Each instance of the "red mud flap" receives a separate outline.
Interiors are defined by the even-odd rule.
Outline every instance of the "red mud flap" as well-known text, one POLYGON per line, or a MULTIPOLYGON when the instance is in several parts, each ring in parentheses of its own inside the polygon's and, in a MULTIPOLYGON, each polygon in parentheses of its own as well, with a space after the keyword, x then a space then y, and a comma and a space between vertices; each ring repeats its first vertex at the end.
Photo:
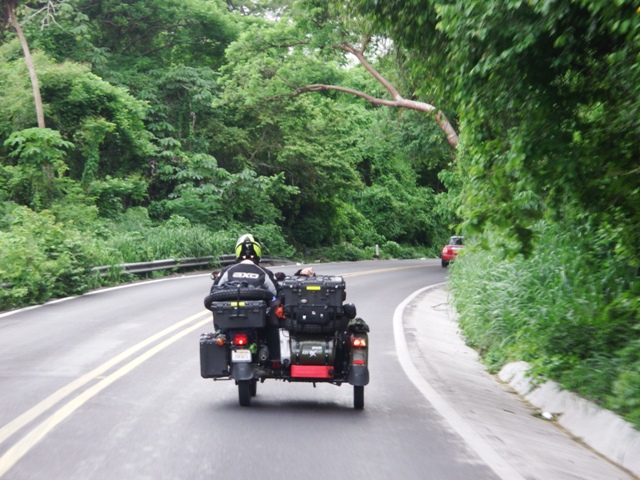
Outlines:
POLYGON ((297 365, 291 365, 291 377, 300 378, 333 378, 333 373, 334 367, 330 366, 297 365))

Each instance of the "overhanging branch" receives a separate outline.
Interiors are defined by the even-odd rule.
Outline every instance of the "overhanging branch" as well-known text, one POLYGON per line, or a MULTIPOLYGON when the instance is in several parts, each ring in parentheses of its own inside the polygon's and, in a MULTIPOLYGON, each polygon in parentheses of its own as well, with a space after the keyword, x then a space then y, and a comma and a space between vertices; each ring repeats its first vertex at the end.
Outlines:
POLYGON ((331 47, 354 55, 362 66, 388 91, 392 99, 384 99, 378 98, 361 91, 337 85, 317 84, 302 86, 297 86, 272 69, 265 70, 279 78, 294 90, 288 97, 293 97, 307 92, 328 91, 337 91, 360 97, 373 104, 397 108, 403 108, 415 110, 427 113, 435 113, 434 119, 445 135, 449 144, 455 149, 458 145, 459 141, 457 133, 442 111, 429 103, 406 99, 402 97, 394 85, 375 69, 365 58, 364 51, 370 40, 368 37, 362 44, 362 48, 358 49, 346 42, 331 47))

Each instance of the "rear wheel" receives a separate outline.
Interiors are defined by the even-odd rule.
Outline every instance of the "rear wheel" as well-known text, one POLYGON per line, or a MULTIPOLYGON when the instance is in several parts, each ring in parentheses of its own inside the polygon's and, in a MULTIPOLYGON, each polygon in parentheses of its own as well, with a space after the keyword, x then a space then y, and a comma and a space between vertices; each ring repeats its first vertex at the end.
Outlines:
POLYGON ((446 260, 442 259, 441 264, 443 268, 445 268, 449 265, 449 261, 444 261, 446 260))
POLYGON ((364 408, 364 386, 354 386, 354 408, 360 410, 364 408))
POLYGON ((242 381, 238 381, 238 385, 239 403, 242 406, 250 406, 251 400, 251 386, 252 380, 244 380, 242 381))
POLYGON ((250 382, 250 393, 252 397, 256 396, 257 392, 257 380, 253 380, 251 381, 250 382))

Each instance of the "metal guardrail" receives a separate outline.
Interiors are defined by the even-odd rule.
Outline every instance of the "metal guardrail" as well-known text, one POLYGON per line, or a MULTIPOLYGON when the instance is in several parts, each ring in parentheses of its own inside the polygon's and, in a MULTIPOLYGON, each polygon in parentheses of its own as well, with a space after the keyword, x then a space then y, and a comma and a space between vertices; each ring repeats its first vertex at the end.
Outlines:
MULTIPOLYGON (((148 262, 129 263, 114 265, 109 265, 93 267, 90 270, 97 273, 101 276, 105 276, 109 270, 114 268, 120 269, 120 273, 139 274, 150 273, 154 271, 163 270, 194 268, 203 268, 210 265, 221 266, 231 265, 237 261, 234 254, 218 256, 216 261, 214 256, 196 257, 192 257, 177 259, 167 259, 148 262)), ((262 263, 290 263, 290 260, 278 257, 263 256, 262 263)), ((13 284, 7 283, 0 283, 0 288, 7 289, 13 288, 13 284)))
POLYGON ((159 270, 164 270, 177 268, 204 267, 210 264, 214 257, 210 257, 174 259, 167 259, 148 262, 129 263, 114 265, 109 265, 94 267, 90 271, 97 272, 104 276, 110 270, 114 268, 120 269, 124 273, 137 274, 148 273, 159 270))
MULTIPOLYGON (((235 255, 232 254, 228 255, 221 255, 217 257, 212 256, 183 258, 179 259, 167 259, 148 262, 130 263, 92 267, 90 271, 97 272, 102 276, 106 275, 109 270, 113 268, 119 268, 123 273, 134 274, 142 274, 160 270, 182 269, 187 268, 205 267, 212 264, 224 266, 232 264, 236 261, 235 255)), ((266 263, 281 261, 282 262, 288 262, 288 260, 276 257, 264 256, 262 261, 266 263)))

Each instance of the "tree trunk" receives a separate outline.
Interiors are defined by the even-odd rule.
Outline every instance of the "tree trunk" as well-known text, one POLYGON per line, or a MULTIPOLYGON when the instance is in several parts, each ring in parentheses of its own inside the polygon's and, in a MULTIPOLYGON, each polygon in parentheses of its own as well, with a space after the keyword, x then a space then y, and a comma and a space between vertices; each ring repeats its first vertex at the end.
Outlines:
POLYGON ((37 120, 38 128, 45 128, 45 124, 42 101, 39 86, 38 79, 33 60, 27 41, 24 35, 11 4, 7 2, 6 7, 7 15, 13 25, 21 44, 24 54, 31 81, 33 91, 37 120))

